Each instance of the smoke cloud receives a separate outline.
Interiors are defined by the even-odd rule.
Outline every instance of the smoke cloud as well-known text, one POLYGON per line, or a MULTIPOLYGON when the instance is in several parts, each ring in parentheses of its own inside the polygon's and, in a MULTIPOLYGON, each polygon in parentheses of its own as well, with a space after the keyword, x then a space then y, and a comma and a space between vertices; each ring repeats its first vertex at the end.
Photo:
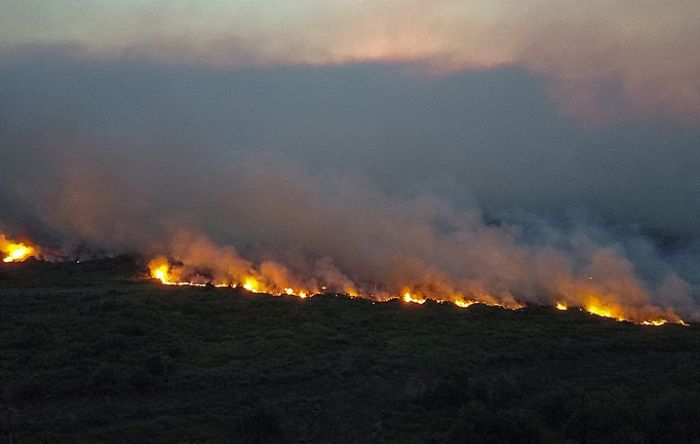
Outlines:
POLYGON ((687 129, 622 125, 593 131, 561 119, 546 100, 546 87, 523 71, 510 69, 432 77, 407 73, 405 65, 365 64, 331 67, 220 69, 166 65, 123 59, 96 61, 73 56, 72 50, 36 50, 4 56, 0 73, 0 182, 2 231, 71 246, 86 244, 110 253, 137 252, 150 257, 164 255, 183 264, 177 271, 188 278, 243 283, 248 278, 280 293, 287 286, 389 297, 409 289, 417 296, 453 300, 479 300, 503 304, 560 302, 597 308, 601 312, 624 313, 628 319, 700 319, 697 302, 700 259, 695 222, 700 214, 697 180, 699 134, 687 129))
POLYGON ((551 97, 557 102, 560 112, 587 124, 642 119, 670 119, 696 127, 700 119, 700 59, 695 54, 700 41, 697 24, 700 19, 700 4, 693 0, 678 0, 668 4, 652 0, 599 0, 582 2, 575 0, 480 1, 358 0, 238 1, 194 2, 189 0, 100 2, 69 0, 51 2, 9 0, 0 5, 0 37, 7 51, 29 45, 74 45, 88 58, 122 57, 150 59, 168 63, 188 63, 213 66, 334 65, 369 61, 423 63, 423 71, 440 73, 508 66, 520 67, 549 79, 551 97))

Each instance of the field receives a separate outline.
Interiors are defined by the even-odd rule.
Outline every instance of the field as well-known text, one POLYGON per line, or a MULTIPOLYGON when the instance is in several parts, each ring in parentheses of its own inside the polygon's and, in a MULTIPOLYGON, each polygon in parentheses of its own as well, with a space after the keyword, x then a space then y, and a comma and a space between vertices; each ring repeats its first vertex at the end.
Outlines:
POLYGON ((92 262, 55 264, 36 262, 0 265, 0 442, 46 442, 417 443, 445 442, 532 443, 536 442, 627 443, 694 442, 700 440, 700 330, 699 325, 646 327, 612 321, 570 310, 562 312, 544 306, 512 311, 478 305, 465 309, 437 303, 418 305, 396 301, 380 304, 327 294, 309 299, 255 295, 236 289, 166 287, 143 279, 140 267, 126 257, 92 262))

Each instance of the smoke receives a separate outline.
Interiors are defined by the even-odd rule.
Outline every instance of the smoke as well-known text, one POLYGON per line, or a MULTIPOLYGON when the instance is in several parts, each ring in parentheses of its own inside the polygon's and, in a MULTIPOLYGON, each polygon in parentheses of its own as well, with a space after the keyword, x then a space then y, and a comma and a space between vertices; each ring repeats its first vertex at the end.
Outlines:
POLYGON ((508 66, 520 67, 549 79, 551 95, 562 113, 589 125, 633 119, 672 119, 696 128, 700 118, 700 58, 694 55, 700 42, 697 26, 700 15, 700 4, 693 0, 677 0, 673 2, 614 0, 531 0, 516 2, 445 0, 434 1, 404 0, 326 0, 217 2, 205 6, 191 0, 105 3, 76 0, 55 1, 50 7, 43 2, 29 0, 5 2, 0 8, 0 37, 9 51, 27 45, 75 45, 87 58, 125 57, 223 67, 294 65, 332 65, 371 61, 384 62, 425 63, 427 71, 440 73, 508 66))
MULTIPOLYGON (((636 320, 659 319, 678 319, 676 312, 694 319, 698 314, 691 285, 673 272, 660 270, 643 279, 619 242, 600 244, 583 227, 563 232, 548 226, 528 239, 519 225, 487 225, 476 209, 458 210, 433 196, 402 200, 391 200, 349 179, 335 177, 329 184, 322 179, 299 175, 300 171, 252 158, 225 175, 226 186, 215 182, 213 189, 226 189, 226 198, 212 197, 220 204, 215 215, 203 215, 196 227, 174 232, 161 250, 184 264, 175 280, 199 280, 198 273, 204 273, 201 282, 243 283, 252 278, 253 288, 282 293, 287 288, 319 289, 322 285, 331 291, 363 294, 383 298, 400 294, 407 288, 415 295, 443 300, 475 300, 510 305, 520 302, 548 304, 563 301, 572 306, 594 306, 636 320), (218 232, 234 244, 245 246, 240 252, 229 245, 213 242, 202 232, 218 232)), ((647 252, 647 260, 663 261, 653 250, 647 252)))
POLYGON ((699 160, 694 151, 697 133, 627 127, 592 133, 561 122, 543 100, 542 87, 517 70, 434 79, 404 75, 396 66, 364 65, 326 69, 215 71, 120 61, 93 63, 55 53, 26 59, 7 58, 0 74, 0 131, 1 222, 9 232, 55 239, 69 246, 84 243, 109 252, 137 252, 150 257, 164 255, 183 264, 176 269, 183 279, 253 284, 282 293, 286 287, 368 294, 383 298, 410 290, 417 296, 453 300, 479 300, 503 304, 567 302, 639 320, 698 318, 698 258, 694 223, 700 208, 683 197, 699 191, 694 179, 699 160), (685 245, 665 249, 646 233, 653 229, 692 240, 685 245), (668 151, 686 156, 682 165, 668 159, 668 151), (581 216, 570 209, 585 208, 581 216), (498 94, 507 85, 509 94, 498 94))

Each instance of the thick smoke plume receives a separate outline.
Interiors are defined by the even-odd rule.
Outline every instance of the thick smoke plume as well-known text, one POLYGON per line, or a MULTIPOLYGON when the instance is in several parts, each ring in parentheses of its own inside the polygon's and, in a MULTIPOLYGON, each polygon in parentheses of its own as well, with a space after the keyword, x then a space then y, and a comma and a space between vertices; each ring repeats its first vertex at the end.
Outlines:
POLYGON ((696 318, 699 313, 691 296, 692 286, 672 271, 660 270, 645 281, 637 272, 634 264, 617 242, 601 244, 580 229, 563 233, 545 226, 528 240, 519 224, 488 225, 476 209, 459 210, 432 195, 408 199, 392 199, 353 179, 334 177, 312 177, 302 171, 269 158, 248 157, 218 172, 181 169, 180 176, 165 178, 174 172, 159 171, 152 164, 144 183, 134 183, 138 173, 121 168, 119 172, 103 170, 104 165, 80 166, 58 179, 61 186, 32 203, 31 214, 52 232, 87 241, 108 251, 163 255, 180 263, 175 280, 245 285, 250 278, 252 289, 282 293, 288 288, 318 290, 367 295, 383 299, 409 291, 417 297, 459 301, 480 301, 512 306, 522 303, 551 304, 563 302, 570 306, 596 307, 599 311, 634 320, 696 318), (187 190, 170 191, 169 181, 188 183, 187 190))
MULTIPOLYGON (((559 131, 580 138, 571 145, 538 147, 539 164, 518 153, 521 142, 506 136, 528 134, 506 117, 494 124, 487 148, 466 143, 461 134, 479 131, 471 120, 433 121, 430 116, 436 108, 439 117, 460 114, 429 101, 434 89, 450 96, 455 80, 410 79, 393 86, 381 82, 382 97, 361 96, 367 85, 339 87, 347 78, 341 73, 314 70, 277 74, 255 71, 231 77, 205 71, 174 73, 148 65, 143 72, 127 63, 87 65, 80 61, 52 57, 7 62, 0 83, 8 100, 1 105, 1 221, 3 232, 62 244, 69 248, 85 244, 109 253, 131 252, 169 262, 176 280, 242 285, 276 292, 325 290, 387 299, 409 292, 414 299, 433 298, 460 302, 481 301, 511 306, 526 303, 583 306, 594 312, 638 321, 700 319, 693 230, 684 246, 664 249, 641 228, 630 227, 630 222, 645 219, 673 234, 678 220, 669 212, 640 207, 626 217, 603 211, 605 223, 578 216, 562 217, 558 209, 588 201, 608 209, 636 195, 615 182, 621 177, 637 178, 640 186, 656 187, 659 182, 626 161, 604 158, 592 169, 614 181, 612 187, 593 176, 560 196, 572 199, 556 206, 546 192, 522 190, 547 178, 543 190, 567 189, 573 178, 553 171, 568 162, 580 143, 591 158, 611 151, 609 134, 599 139, 558 124, 539 123, 549 139, 559 131), (533 211, 521 211, 467 183, 475 176, 485 189, 501 189, 500 196, 525 193, 533 211), (605 175, 608 163, 627 166, 627 171, 605 175), (377 122, 363 120, 362 105, 377 122), (403 98, 415 93, 419 108, 403 98), (424 152, 406 134, 417 137, 424 152), (223 102, 218 99, 222 91, 230 91, 223 102), (322 91, 314 97, 309 84, 322 91), (158 78, 151 84, 145 72, 158 78)), ((698 157, 690 157, 670 186, 686 190, 698 157)), ((377 82, 388 71, 353 67, 352 77, 377 82)), ((668 194, 643 196, 645 201, 677 209, 668 194)), ((681 146, 696 135, 677 136, 681 146)), ((508 74, 511 85, 523 81, 515 74, 508 74)), ((683 211, 697 211, 683 204, 683 211)))

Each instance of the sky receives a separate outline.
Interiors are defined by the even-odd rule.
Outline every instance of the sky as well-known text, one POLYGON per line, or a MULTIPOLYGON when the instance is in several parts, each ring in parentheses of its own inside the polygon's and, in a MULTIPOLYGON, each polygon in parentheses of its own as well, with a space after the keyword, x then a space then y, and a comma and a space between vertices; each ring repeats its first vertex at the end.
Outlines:
POLYGON ((0 0, 0 229, 111 252, 168 250, 184 228, 219 245, 231 245, 254 262, 273 257, 291 267, 325 258, 354 281, 396 280, 415 275, 445 275, 445 281, 477 283, 491 292, 536 294, 553 290, 554 276, 533 278, 532 263, 555 250, 559 256, 548 267, 575 278, 615 261, 616 285, 628 278, 627 293, 647 295, 662 306, 695 314, 700 281, 700 67, 700 5, 697 1, 601 0, 456 1, 372 0, 223 1, 0 0))

